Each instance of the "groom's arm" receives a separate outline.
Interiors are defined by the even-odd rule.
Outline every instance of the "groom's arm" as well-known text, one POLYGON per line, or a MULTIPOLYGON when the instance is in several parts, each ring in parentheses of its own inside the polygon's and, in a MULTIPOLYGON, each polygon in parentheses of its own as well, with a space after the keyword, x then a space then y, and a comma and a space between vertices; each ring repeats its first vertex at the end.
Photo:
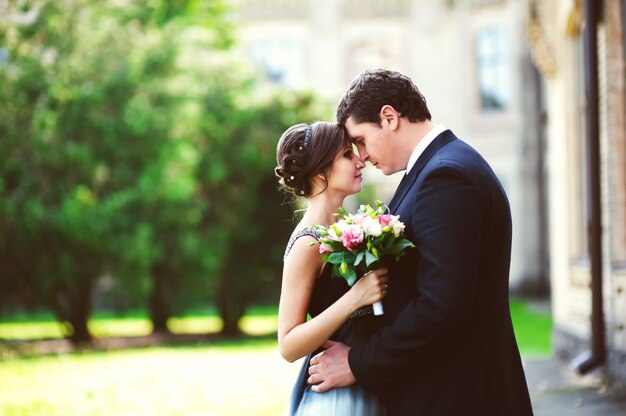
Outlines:
POLYGON ((366 342, 355 346, 349 352, 349 365, 358 382, 370 389, 377 390, 403 373, 429 361, 445 347, 451 336, 465 328, 472 313, 478 279, 478 263, 484 211, 477 186, 459 168, 452 166, 443 166, 429 173, 416 193, 406 198, 412 198, 413 208, 411 218, 406 219, 411 223, 419 256, 418 268, 415 276, 396 276, 396 278, 413 278, 416 286, 416 295, 393 321, 366 342))

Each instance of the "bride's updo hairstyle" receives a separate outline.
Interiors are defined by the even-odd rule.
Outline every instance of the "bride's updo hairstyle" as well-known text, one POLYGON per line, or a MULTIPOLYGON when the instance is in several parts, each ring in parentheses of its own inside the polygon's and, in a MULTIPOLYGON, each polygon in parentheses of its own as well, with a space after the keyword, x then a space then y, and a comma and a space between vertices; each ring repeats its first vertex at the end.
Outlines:
POLYGON ((326 173, 331 167, 338 152, 349 142, 343 126, 336 123, 324 122, 316 122, 311 124, 301 124, 295 125, 286 130, 281 137, 277 146, 277 166, 274 171, 279 178, 279 182, 283 187, 297 196, 304 197, 311 197, 313 179, 316 174, 323 173, 326 179, 326 173))

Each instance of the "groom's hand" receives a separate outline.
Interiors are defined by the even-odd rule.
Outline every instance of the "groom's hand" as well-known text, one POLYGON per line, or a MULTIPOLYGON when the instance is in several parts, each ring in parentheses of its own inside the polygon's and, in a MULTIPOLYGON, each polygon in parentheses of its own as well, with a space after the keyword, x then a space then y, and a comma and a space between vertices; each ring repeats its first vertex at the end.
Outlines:
POLYGON ((327 349, 313 357, 310 362, 308 383, 313 385, 312 390, 320 393, 336 387, 344 387, 354 384, 356 380, 349 366, 348 359, 348 354, 351 348, 343 343, 331 341, 328 341, 322 346, 327 349))

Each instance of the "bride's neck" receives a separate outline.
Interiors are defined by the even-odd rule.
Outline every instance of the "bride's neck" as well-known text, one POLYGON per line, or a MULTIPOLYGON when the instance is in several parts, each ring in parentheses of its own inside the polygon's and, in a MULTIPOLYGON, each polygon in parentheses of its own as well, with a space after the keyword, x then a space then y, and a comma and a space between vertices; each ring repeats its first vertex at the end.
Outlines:
POLYGON ((336 195, 334 196, 327 192, 324 192, 315 196, 308 200, 308 206, 301 222, 306 226, 316 224, 328 226, 336 222, 336 218, 333 214, 338 212, 343 203, 345 197, 336 195))

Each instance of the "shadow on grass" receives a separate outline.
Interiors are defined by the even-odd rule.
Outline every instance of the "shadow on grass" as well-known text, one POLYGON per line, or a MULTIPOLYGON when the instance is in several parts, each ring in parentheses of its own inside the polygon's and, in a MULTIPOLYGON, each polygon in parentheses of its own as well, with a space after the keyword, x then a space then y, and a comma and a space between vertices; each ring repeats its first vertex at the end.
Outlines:
POLYGON ((277 332, 272 332, 267 334, 253 335, 242 333, 236 336, 229 336, 218 333, 191 334, 177 333, 153 334, 142 336, 116 336, 96 338, 87 343, 76 345, 66 339, 30 340, 26 341, 0 340, 0 360, 39 358, 37 357, 65 354, 77 354, 157 347, 174 347, 195 348, 218 347, 240 347, 245 348, 255 344, 268 344, 277 340, 277 332))

